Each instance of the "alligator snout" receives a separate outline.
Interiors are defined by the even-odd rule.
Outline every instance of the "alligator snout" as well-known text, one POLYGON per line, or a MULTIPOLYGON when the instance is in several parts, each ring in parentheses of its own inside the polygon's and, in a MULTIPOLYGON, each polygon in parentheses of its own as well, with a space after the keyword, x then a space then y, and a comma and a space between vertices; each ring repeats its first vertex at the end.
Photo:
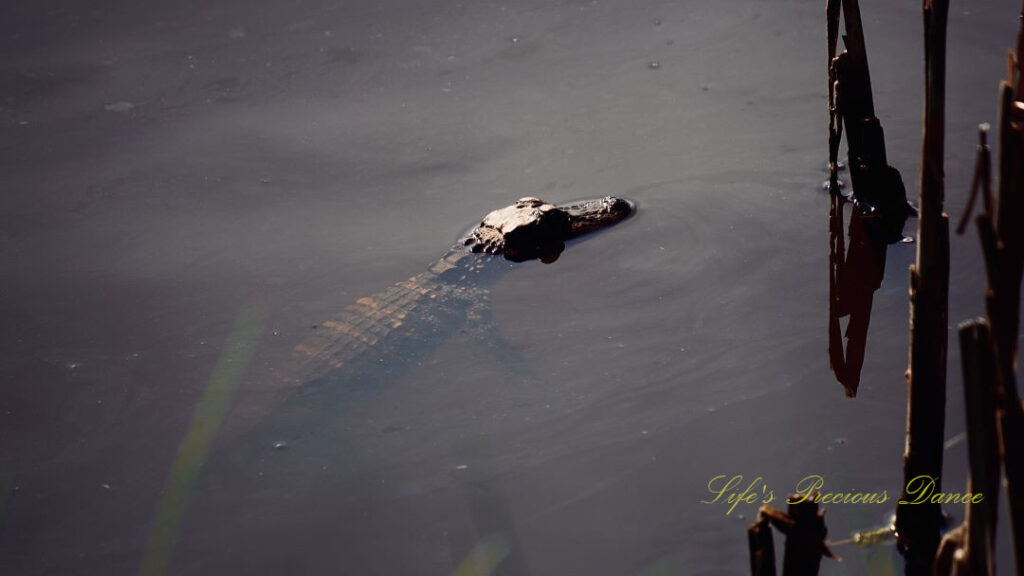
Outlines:
POLYGON ((581 201, 559 206, 569 214, 571 225, 571 238, 585 234, 614 225, 632 216, 635 211, 635 205, 630 201, 620 197, 609 196, 599 199, 581 201))

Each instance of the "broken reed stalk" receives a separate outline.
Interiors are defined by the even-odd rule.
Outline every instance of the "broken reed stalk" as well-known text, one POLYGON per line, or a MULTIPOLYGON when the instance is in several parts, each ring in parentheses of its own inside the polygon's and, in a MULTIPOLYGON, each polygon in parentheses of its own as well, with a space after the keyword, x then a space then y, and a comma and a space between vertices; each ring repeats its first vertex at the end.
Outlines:
POLYGON ((936 576, 947 576, 954 575, 961 576, 968 575, 973 576, 968 567, 964 551, 965 533, 965 525, 960 525, 943 536, 934 561, 932 574, 936 576))
POLYGON ((841 139, 842 122, 837 113, 835 97, 835 75, 833 69, 833 60, 836 55, 840 17, 841 0, 827 0, 826 7, 827 49, 828 91, 829 131, 829 152, 830 190, 835 204, 839 194, 838 183, 838 152, 841 139))
MULTIPOLYGON (((924 475, 935 479, 936 491, 941 489, 944 423, 949 261, 948 217, 943 213, 943 189, 945 60, 948 0, 925 0, 923 9, 925 40, 925 106, 919 205, 917 259, 910 271, 911 326, 909 369, 907 375, 908 397, 907 436, 904 460, 904 497, 907 501, 906 487, 912 479, 924 475)), ((900 547, 906 559, 906 574, 930 574, 940 539, 941 508, 938 504, 898 505, 896 523, 900 547)))
MULTIPOLYGON (((870 78, 859 8, 858 0, 842 0, 842 10, 846 33, 844 37, 846 52, 840 61, 830 60, 830 78, 840 83, 840 95, 833 94, 832 111, 841 110, 842 124, 845 128, 850 161, 848 165, 852 189, 856 192, 867 178, 860 161, 865 160, 873 164, 885 165, 886 159, 884 140, 874 134, 866 135, 865 130, 872 121, 876 124, 870 78)), ((830 37, 832 28, 838 30, 838 9, 830 5, 827 9, 829 18, 836 17, 835 24, 829 21, 830 37)), ((830 154, 834 163, 839 144, 838 140, 830 143, 830 154)), ((830 56, 835 56, 836 46, 830 43, 829 50, 830 56)), ((834 133, 836 138, 840 138, 842 129, 838 125, 834 133)), ((880 136, 881 129, 879 125, 878 130, 880 136)))
MULTIPOLYGON (((822 556, 832 556, 825 544, 827 529, 824 522, 824 511, 819 510, 819 505, 810 498, 788 504, 788 516, 793 519, 793 525, 787 534, 783 564, 783 576, 798 576, 805 575, 812 576, 818 573, 822 556)), ((790 501, 799 500, 802 495, 790 495, 790 501)))
POLYGON ((998 202, 988 199, 995 212, 988 210, 976 218, 987 271, 986 314, 991 330, 997 389, 998 428, 1005 472, 1017 571, 1024 571, 1024 410, 1017 392, 1016 371, 1017 339, 1019 324, 1021 277, 1024 266, 1024 184, 1024 108, 1013 96, 1013 77, 1002 84, 1000 91, 1000 118, 999 183, 998 202))
POLYGON ((751 576, 776 576, 774 545, 772 531, 767 517, 764 512, 766 507, 762 506, 758 513, 757 520, 748 527, 748 542, 750 557, 751 576))
MULTIPOLYGON (((1024 229, 1020 224, 1024 219, 1024 105, 1022 101, 1021 64, 1018 56, 1011 52, 1008 61, 1008 79, 1000 85, 999 128, 999 188, 997 200, 992 198, 990 168, 991 156, 985 141, 988 125, 981 125, 978 163, 965 221, 979 191, 983 194, 984 211, 976 220, 985 263, 988 285, 986 293, 986 315, 991 334, 990 365, 994 370, 994 400, 999 448, 1005 471, 1017 573, 1024 573, 1024 411, 1017 391, 1016 370, 1019 324, 1021 279, 1024 272, 1024 229)), ((1018 31, 1017 54, 1024 50, 1024 10, 1021 11, 1022 28, 1018 31)), ((996 507, 998 491, 988 485, 990 506, 996 507)), ((998 487, 998 468, 992 481, 998 487)))
POLYGON ((990 127, 987 123, 979 125, 979 138, 974 175, 965 210, 956 230, 957 235, 962 235, 966 230, 978 193, 982 192, 984 214, 994 214, 994 209, 991 188, 991 150, 987 143, 987 134, 990 127))
POLYGON ((814 576, 818 573, 822 556, 834 557, 825 542, 827 531, 824 520, 824 512, 815 501, 819 495, 815 492, 810 494, 789 494, 787 512, 783 512, 766 505, 759 509, 757 521, 748 530, 751 555, 751 569, 754 576, 775 574, 774 555, 770 534, 765 537, 769 523, 786 536, 783 563, 783 576, 814 576), (755 545, 761 554, 760 556, 755 556, 755 545), (765 546, 769 546, 770 552, 764 552, 765 546), (762 562, 755 565, 755 558, 762 562), (755 543, 755 529, 757 534, 755 543))
POLYGON ((973 499, 965 505, 966 511, 964 523, 966 535, 962 554, 972 576, 993 576, 995 572, 995 540, 1000 473, 996 411, 996 394, 994 364, 988 323, 983 319, 962 322, 958 328, 965 400, 969 471, 967 493, 983 495, 977 503, 973 499))
POLYGON ((858 67, 864 72, 861 79, 864 99, 862 109, 866 114, 864 118, 873 117, 874 113, 872 92, 868 70, 865 44, 858 0, 842 0, 842 8, 846 32, 844 39, 847 50, 858 63, 858 67))

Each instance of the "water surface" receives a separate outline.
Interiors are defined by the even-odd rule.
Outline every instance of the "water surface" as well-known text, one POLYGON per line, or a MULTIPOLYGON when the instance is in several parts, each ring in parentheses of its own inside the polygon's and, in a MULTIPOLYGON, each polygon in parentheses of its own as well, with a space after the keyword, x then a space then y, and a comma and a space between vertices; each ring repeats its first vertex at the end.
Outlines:
MULTIPOLYGON (((885 281, 875 298, 860 392, 848 400, 828 369, 828 199, 820 190, 827 145, 824 10, 821 2, 362 2, 246 3, 224 0, 203 4, 106 2, 100 8, 60 2, 3 7, 0 67, 0 265, 3 269, 0 341, 0 573, 131 574, 139 571, 177 455, 241 314, 247 315, 252 356, 231 392, 185 498, 169 569, 175 574, 266 573, 448 574, 473 554, 501 574, 746 574, 746 530, 756 508, 700 504, 714 475, 762 476, 780 495, 809 473, 840 489, 900 491, 908 309, 906 281, 914 245, 890 247, 885 281), (519 264, 491 288, 493 331, 522 364, 509 366, 469 330, 431 343, 410 366, 362 374, 362 393, 287 388, 273 371, 312 327, 354 301, 422 271, 482 215, 528 194, 557 202, 612 193, 638 202, 637 218, 568 248, 555 264, 519 264), (282 405, 314 411, 307 420, 282 405)), ((967 195, 977 123, 994 120, 996 87, 1015 33, 1017 5, 955 3, 949 16, 947 211, 958 216, 967 195)), ((923 71, 919 8, 864 0, 862 7, 878 115, 886 130, 889 158, 916 196, 923 71)), ((972 235, 952 240, 951 323, 982 313, 981 252, 972 235)), ((834 506, 826 519, 835 539, 884 521, 889 506, 834 506)), ((853 574, 890 561, 891 548, 861 552, 844 548, 845 564, 826 563, 826 573, 853 574)), ((950 346, 947 437, 963 429, 957 347, 950 346)), ((946 476, 955 487, 964 476, 966 453, 962 442, 947 451, 946 476)))

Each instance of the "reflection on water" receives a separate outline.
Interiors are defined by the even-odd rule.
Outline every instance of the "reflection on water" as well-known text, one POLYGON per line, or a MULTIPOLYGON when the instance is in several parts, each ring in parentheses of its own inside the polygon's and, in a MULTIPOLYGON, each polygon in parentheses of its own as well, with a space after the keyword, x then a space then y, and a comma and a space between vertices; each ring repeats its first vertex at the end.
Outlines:
POLYGON ((829 359, 833 371, 849 397, 856 397, 863 365, 874 292, 881 286, 884 275, 887 245, 903 240, 903 226, 914 209, 907 203, 905 187, 900 173, 889 165, 882 123, 874 114, 873 96, 859 9, 856 4, 841 5, 836 1, 831 1, 826 12, 827 29, 829 126, 828 147, 830 176, 827 186, 830 195, 829 234, 829 359), (842 196, 838 175, 840 167, 838 155, 845 128, 852 193, 842 196), (843 207, 847 200, 853 205, 849 228, 849 248, 844 247, 843 228, 843 207), (837 55, 841 11, 846 29, 844 40, 847 49, 837 55), (839 319, 847 315, 849 319, 846 331, 847 344, 844 350, 839 319))
POLYGON ((830 252, 829 295, 829 361, 836 378, 844 387, 848 397, 856 396, 863 364, 874 293, 881 285, 884 273, 887 244, 867 232, 860 211, 852 210, 849 226, 849 249, 844 243, 843 209, 845 201, 838 191, 838 186, 834 185, 830 190, 829 239, 830 252), (843 316, 849 318, 846 329, 847 342, 844 350, 840 320, 843 316))
MULTIPOLYGON (((856 397, 863 367, 874 294, 881 286, 884 276, 888 244, 913 242, 912 238, 902 236, 902 227, 912 211, 907 202, 899 172, 888 166, 883 166, 889 183, 878 186, 878 182, 866 178, 871 171, 861 169, 856 181, 868 182, 848 196, 843 196, 838 178, 838 167, 832 170, 827 184, 830 197, 829 226, 829 359, 832 370, 848 397, 856 397), (844 225, 844 208, 847 203, 852 205, 848 229, 844 225), (840 319, 848 316, 845 348, 840 319)), ((865 166, 859 160, 856 165, 865 166)))

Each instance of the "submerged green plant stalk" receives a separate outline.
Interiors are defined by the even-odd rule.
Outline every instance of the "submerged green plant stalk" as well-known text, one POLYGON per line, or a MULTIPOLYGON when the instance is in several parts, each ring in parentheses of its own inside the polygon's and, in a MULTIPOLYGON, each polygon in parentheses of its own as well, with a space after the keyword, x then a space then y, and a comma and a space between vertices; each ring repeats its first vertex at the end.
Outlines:
POLYGON ((252 357, 262 326, 262 316, 253 306, 245 306, 236 320, 204 393, 195 410, 191 424, 180 446, 156 511, 139 572, 143 576, 160 576, 168 573, 176 541, 187 507, 189 496, 208 454, 240 380, 252 357))

